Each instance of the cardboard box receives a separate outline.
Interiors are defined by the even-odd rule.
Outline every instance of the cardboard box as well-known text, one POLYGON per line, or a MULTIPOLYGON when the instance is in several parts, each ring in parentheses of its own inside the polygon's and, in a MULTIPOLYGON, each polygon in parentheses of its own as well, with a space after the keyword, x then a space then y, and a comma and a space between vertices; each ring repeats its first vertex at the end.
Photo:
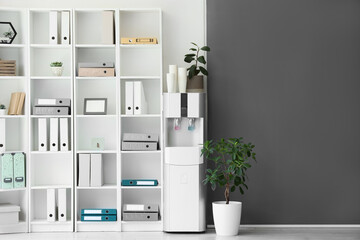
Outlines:
POLYGON ((121 44, 158 44, 157 38, 121 38, 121 44))
POLYGON ((16 224, 19 222, 19 218, 20 206, 14 205, 7 203, 0 203, 0 225, 5 224, 16 224))

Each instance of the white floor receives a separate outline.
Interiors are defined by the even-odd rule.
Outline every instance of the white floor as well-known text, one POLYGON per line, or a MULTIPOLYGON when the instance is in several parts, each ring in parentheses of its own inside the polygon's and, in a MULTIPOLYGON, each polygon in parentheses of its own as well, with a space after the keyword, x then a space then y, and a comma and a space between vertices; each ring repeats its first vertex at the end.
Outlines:
POLYGON ((205 233, 199 234, 191 234, 147 233, 137 233, 133 232, 129 233, 104 233, 100 232, 94 233, 43 233, 21 234, 12 234, 0 235, 1 240, 48 240, 72 240, 70 239, 87 240, 103 239, 110 240, 141 240, 145 239, 156 240, 209 240, 213 239, 220 240, 230 240, 234 239, 245 240, 311 240, 360 240, 360 228, 244 228, 239 231, 239 235, 235 237, 218 237, 213 230, 209 230, 205 233))

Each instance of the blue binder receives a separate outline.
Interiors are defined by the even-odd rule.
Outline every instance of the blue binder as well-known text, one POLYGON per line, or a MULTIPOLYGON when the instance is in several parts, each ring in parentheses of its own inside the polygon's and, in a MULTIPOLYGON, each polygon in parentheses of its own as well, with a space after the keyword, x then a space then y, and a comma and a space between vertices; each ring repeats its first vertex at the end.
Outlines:
POLYGON ((116 215, 117 213, 117 209, 103 209, 93 208, 90 208, 86 209, 81 209, 81 215, 116 215))
POLYGON ((115 215, 82 215, 81 217, 81 221, 117 221, 117 216, 115 215))
POLYGON ((156 186, 158 185, 158 181, 153 179, 123 179, 122 182, 122 186, 156 186))

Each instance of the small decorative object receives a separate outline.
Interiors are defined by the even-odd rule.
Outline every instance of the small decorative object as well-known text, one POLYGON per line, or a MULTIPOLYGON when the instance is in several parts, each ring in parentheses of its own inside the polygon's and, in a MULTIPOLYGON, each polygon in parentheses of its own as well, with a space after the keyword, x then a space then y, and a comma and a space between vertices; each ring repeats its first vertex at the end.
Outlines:
POLYGON ((61 62, 52 62, 50 65, 52 72, 54 76, 61 76, 63 72, 63 63, 61 62))
POLYGON ((238 188, 241 194, 244 194, 244 188, 249 189, 245 182, 247 178, 246 171, 251 168, 250 161, 251 159, 256 160, 256 154, 253 150, 255 146, 251 143, 244 143, 242 138, 232 138, 228 139, 221 139, 217 141, 210 140, 205 142, 201 153, 209 160, 214 162, 214 167, 207 169, 206 176, 204 182, 205 184, 210 183, 213 190, 215 190, 216 186, 225 187, 225 201, 212 202, 213 210, 213 216, 216 233, 221 236, 237 236, 240 223, 242 203, 235 201, 230 201, 230 191, 233 192, 238 188))
POLYGON ((104 150, 105 139, 103 138, 92 138, 91 143, 91 149, 94 150, 102 150, 100 151, 104 150))
POLYGON ((0 58, 0 76, 16 76, 16 60, 1 60, 0 58))
POLYGON ((0 22, 0 32, 1 36, 0 37, 0 44, 12 44, 12 43, 15 38, 17 34, 17 33, 11 22, 0 22))
POLYGON ((167 84, 168 92, 170 93, 174 93, 175 91, 175 73, 167 73, 167 84))
POLYGON ((199 56, 200 50, 204 51, 205 52, 209 52, 210 50, 209 46, 204 46, 200 48, 196 43, 190 42, 197 48, 190 48, 189 50, 197 53, 194 53, 186 54, 184 60, 186 63, 190 63, 194 61, 196 62, 188 68, 189 74, 188 72, 187 91, 190 92, 203 92, 203 76, 201 75, 197 75, 201 72, 204 76, 208 76, 208 72, 205 68, 206 61, 204 56, 199 56), (200 66, 198 65, 202 64, 205 66, 200 66))
POLYGON ((6 109, 5 105, 1 104, 0 105, 0 115, 6 115, 6 109))
POLYGON ((186 93, 187 79, 187 69, 185 68, 178 68, 178 82, 179 92, 182 93, 186 93))
POLYGON ((107 98, 85 98, 84 101, 84 115, 106 115, 107 111, 107 98))

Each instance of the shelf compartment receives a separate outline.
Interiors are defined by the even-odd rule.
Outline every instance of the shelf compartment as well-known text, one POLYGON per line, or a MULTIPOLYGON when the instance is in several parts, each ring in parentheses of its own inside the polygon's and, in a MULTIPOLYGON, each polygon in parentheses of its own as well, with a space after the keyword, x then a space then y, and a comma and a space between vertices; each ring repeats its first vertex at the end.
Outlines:
MULTIPOLYGON (((114 130, 117 129, 117 123, 116 118, 76 118, 76 125, 77 126, 76 133, 76 141, 78 153, 80 151, 84 151, 91 150, 91 142, 93 138, 104 138, 105 141, 104 150, 108 150, 113 151, 117 149, 117 132, 114 130)), ((102 151, 96 151, 100 153, 102 151)))
POLYGON ((39 186, 33 186, 32 185, 31 190, 41 190, 41 189, 43 190, 46 189, 44 190, 49 189, 65 189, 63 188, 69 189, 73 187, 70 185, 41 185, 39 186))
MULTIPOLYGON (((154 179, 158 180, 159 184, 161 184, 161 155, 157 154, 150 154, 146 155, 137 153, 138 154, 127 154, 123 155, 121 160, 122 166, 122 173, 121 175, 122 179, 154 179)), ((159 187, 161 186, 146 186, 145 188, 152 188, 159 187)), ((138 186, 132 187, 129 188, 140 188, 138 186)), ((126 188, 128 186, 122 186, 122 188, 126 188)))
POLYGON ((151 231, 158 232, 162 232, 163 230, 163 222, 161 221, 123 221, 121 222, 122 226, 122 231, 127 232, 140 232, 138 231, 145 232, 153 232, 151 231))
POLYGON ((160 63, 161 55, 159 49, 153 48, 124 48, 120 50, 121 59, 125 59, 120 62, 120 70, 121 76, 160 76, 160 63))
POLYGON ((5 141, 6 152, 15 152, 19 150, 20 149, 27 149, 28 146, 26 136, 28 136, 27 129, 27 125, 26 118, 22 117, 23 118, 5 118, 5 126, 6 124, 5 133, 6 138, 5 141))
POLYGON ((75 187, 79 190, 104 190, 113 189, 117 189, 117 188, 116 184, 104 184, 103 186, 99 187, 75 187))
MULTIPOLYGON (((28 206, 27 191, 25 190, 5 189, 1 189, 4 190, 0 192, 0 203, 9 203, 11 204, 20 206, 19 219, 20 222, 25 222, 27 218, 28 206)), ((0 227, 0 231, 1 233, 2 226, 1 224, 0 227)), ((25 182, 28 182, 27 178, 25 182)), ((10 227, 11 229, 11 226, 7 226, 10 227)))
POLYGON ((67 49, 59 48, 31 48, 30 53, 31 54, 30 65, 31 76, 43 76, 45 77, 53 75, 50 66, 51 62, 63 62, 63 77, 70 77, 72 72, 71 73, 72 64, 71 66, 72 61, 71 56, 71 48, 67 49))
POLYGON ((46 221, 46 219, 37 219, 30 222, 30 232, 73 232, 73 226, 72 221, 60 222, 59 221, 51 222, 46 221))
MULTIPOLYGON (((116 67, 115 60, 115 49, 111 48, 105 48, 101 47, 97 48, 91 47, 85 47, 81 48, 76 48, 75 52, 76 54, 76 76, 78 76, 78 63, 85 62, 113 62, 115 67, 116 67)), ((96 78, 98 77, 93 77, 96 78)))
POLYGON ((0 192, 7 192, 22 191, 26 191, 26 188, 13 188, 11 189, 0 189, 0 192))
POLYGON ((157 80, 151 79, 130 79, 132 80, 121 81, 121 100, 122 98, 121 105, 121 109, 122 117, 125 116, 133 117, 140 116, 145 116, 150 115, 148 116, 156 115, 160 116, 160 112, 161 112, 160 108, 161 104, 160 102, 161 90, 160 81, 156 79, 157 80), (148 114, 140 115, 125 115, 125 100, 126 94, 125 89, 125 85, 127 81, 141 81, 142 83, 145 95, 148 105, 148 114))
POLYGON ((121 231, 121 224, 119 221, 113 222, 87 222, 77 221, 77 231, 80 232, 116 232, 121 231))
MULTIPOLYGON (((12 47, 15 47, 20 46, 26 43, 27 34, 27 30, 26 27, 28 22, 26 14, 26 10, 14 9, 1 9, 0 12, 0 22, 11 22, 17 33, 17 35, 14 40, 12 44, 11 43, 12 47)), ((0 46, 4 46, 5 44, 0 44, 2 45, 0 46)), ((11 46, 7 44, 6 45, 11 46)))
POLYGON ((65 189, 67 186, 71 186, 73 177, 72 176, 72 155, 70 154, 66 155, 62 154, 58 154, 57 155, 55 151, 54 154, 48 155, 46 154, 32 155, 31 164, 30 163, 32 189, 37 186, 41 188, 43 186, 47 188, 48 185, 52 188, 56 188, 57 185, 63 185, 65 189))
POLYGON ((24 221, 19 221, 19 223, 15 224, 11 224, 1 225, 0 228, 0 234, 19 233, 24 233, 28 232, 27 229, 27 223, 24 221))
MULTIPOLYGON (((92 78, 94 79, 90 79, 82 81, 76 81, 76 109, 78 116, 84 114, 84 98, 107 98, 107 114, 111 115, 115 115, 117 112, 116 89, 117 84, 115 79, 110 79, 105 81, 96 79, 92 78)), ((84 115, 89 117, 94 116, 109 116, 107 115, 84 115)))
POLYGON ((12 47, 8 48, 3 47, 2 49, 1 47, 1 59, 4 60, 15 60, 16 62, 16 70, 15 72, 16 76, 25 76, 27 67, 26 64, 25 65, 27 54, 26 56, 25 49, 23 48, 16 48, 12 47))
POLYGON ((116 45, 114 44, 76 44, 76 48, 115 48, 116 45))

